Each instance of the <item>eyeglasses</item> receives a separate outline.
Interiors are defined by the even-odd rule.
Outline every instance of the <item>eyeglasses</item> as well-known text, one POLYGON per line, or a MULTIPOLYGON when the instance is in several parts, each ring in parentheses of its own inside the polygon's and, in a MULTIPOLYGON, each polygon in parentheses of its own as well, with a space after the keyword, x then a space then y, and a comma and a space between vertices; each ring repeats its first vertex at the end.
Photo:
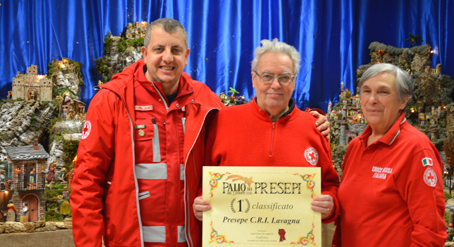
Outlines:
POLYGON ((274 76, 274 75, 267 73, 260 74, 256 71, 254 71, 259 77, 261 82, 265 84, 272 84, 272 83, 276 77, 281 85, 288 85, 292 82, 295 77, 296 76, 284 75, 274 76))

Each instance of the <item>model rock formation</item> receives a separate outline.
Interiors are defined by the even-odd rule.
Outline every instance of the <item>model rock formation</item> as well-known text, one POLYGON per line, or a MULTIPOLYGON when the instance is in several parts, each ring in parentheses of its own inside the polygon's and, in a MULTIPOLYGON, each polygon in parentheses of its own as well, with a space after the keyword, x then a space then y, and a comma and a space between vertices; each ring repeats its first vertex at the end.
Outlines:
POLYGON ((80 86, 83 85, 83 79, 81 71, 82 64, 78 62, 64 58, 61 60, 55 60, 48 64, 48 70, 47 77, 52 80, 53 86, 54 97, 62 91, 68 91, 75 95, 79 95, 80 91, 80 86))
MULTIPOLYGON (((81 133, 85 114, 85 104, 77 99, 77 95, 80 91, 80 87, 83 83, 80 69, 83 64, 64 58, 61 60, 55 60, 48 64, 48 74, 41 76, 37 75, 37 67, 33 65, 27 68, 27 74, 19 74, 13 80, 13 90, 12 95, 14 99, 4 99, 0 103, 0 171, 4 171, 4 165, 1 163, 6 161, 6 154, 5 147, 18 147, 30 145, 36 141, 42 143, 46 150, 50 151, 50 162, 57 161, 58 166, 57 171, 64 167, 63 162, 65 155, 63 136, 68 134, 81 133), (46 97, 49 93, 53 97, 46 97)), ((71 161, 74 157, 66 158, 71 161)))
POLYGON ((143 58, 141 51, 141 48, 144 43, 144 38, 148 24, 145 22, 140 23, 136 22, 134 23, 128 23, 123 33, 124 35, 120 34, 120 36, 114 36, 109 33, 106 36, 104 40, 104 48, 103 57, 96 60, 96 68, 103 79, 103 83, 110 81, 113 75, 123 71, 126 67, 143 58))
MULTIPOLYGON (((57 106, 51 102, 44 102, 32 100, 31 101, 13 100, 4 100, 1 102, 0 113, 0 161, 6 161, 6 152, 4 148, 13 146, 13 147, 30 145, 36 141, 45 141, 47 137, 47 126, 49 125, 52 118, 56 117, 56 112, 57 106)), ((4 167, 0 163, 0 171, 4 171, 4 167)))

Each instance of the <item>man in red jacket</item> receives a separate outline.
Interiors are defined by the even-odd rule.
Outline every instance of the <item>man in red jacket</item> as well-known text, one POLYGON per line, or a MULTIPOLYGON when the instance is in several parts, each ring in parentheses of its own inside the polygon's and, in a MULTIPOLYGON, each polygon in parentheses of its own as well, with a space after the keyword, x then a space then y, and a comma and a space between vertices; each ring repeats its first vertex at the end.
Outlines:
MULTIPOLYGON (((222 166, 252 166, 321 167, 322 189, 322 194, 314 198, 312 202, 312 210, 321 213, 322 223, 328 223, 335 220, 339 212, 339 203, 337 199, 337 192, 339 185, 339 176, 332 166, 330 145, 315 127, 315 118, 307 112, 302 111, 295 107, 295 101, 291 98, 295 85, 295 80, 299 67, 300 55, 294 47, 274 39, 273 41, 261 40, 262 46, 255 50, 256 57, 252 62, 252 83, 258 96, 251 102, 244 105, 228 107, 221 110, 214 117, 209 129, 206 150, 207 155, 205 165, 222 166), (242 124, 236 124, 237 119, 241 119, 242 124)), ((194 213, 197 219, 203 220, 203 212, 211 209, 209 202, 197 197, 194 204, 194 213)))
MULTIPOLYGON (((91 102, 87 115, 80 143, 72 188, 71 199, 74 241, 77 246, 101 246, 103 241, 106 246, 200 246, 201 226, 192 213, 192 207, 200 179, 204 155, 205 128, 214 113, 223 106, 218 97, 205 84, 191 79, 189 75, 183 72, 189 54, 187 33, 184 27, 176 20, 164 18, 151 23, 147 31, 142 49, 144 59, 133 64, 112 78, 111 82, 103 85, 91 102)), ((321 128, 326 128, 326 124, 321 124, 321 128)), ((320 122, 327 121, 322 118, 320 122)))

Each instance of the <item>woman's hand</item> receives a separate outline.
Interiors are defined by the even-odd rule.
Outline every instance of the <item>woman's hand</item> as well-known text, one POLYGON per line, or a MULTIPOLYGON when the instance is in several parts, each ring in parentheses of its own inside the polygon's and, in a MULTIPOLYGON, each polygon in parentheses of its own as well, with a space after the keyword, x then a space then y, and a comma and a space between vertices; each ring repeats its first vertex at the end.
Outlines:
POLYGON ((331 195, 327 195, 323 194, 314 198, 314 199, 311 203, 312 206, 311 207, 313 211, 320 212, 322 216, 322 219, 324 219, 330 216, 334 206, 334 202, 332 197, 331 195))
POLYGON ((207 211, 211 209, 209 202, 202 199, 202 196, 200 196, 195 198, 193 206, 193 209, 195 217, 200 221, 204 220, 203 219, 203 212, 207 211))

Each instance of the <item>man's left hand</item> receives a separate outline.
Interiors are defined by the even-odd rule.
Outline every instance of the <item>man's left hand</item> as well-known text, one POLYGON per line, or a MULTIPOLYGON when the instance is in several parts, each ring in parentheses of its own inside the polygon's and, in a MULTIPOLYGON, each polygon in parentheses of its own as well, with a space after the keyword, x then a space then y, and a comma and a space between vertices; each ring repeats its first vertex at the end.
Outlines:
POLYGON ((310 112, 314 117, 318 118, 315 124, 316 124, 317 128, 323 135, 328 141, 330 137, 330 129, 329 122, 326 116, 323 115, 316 111, 310 111, 310 112))

